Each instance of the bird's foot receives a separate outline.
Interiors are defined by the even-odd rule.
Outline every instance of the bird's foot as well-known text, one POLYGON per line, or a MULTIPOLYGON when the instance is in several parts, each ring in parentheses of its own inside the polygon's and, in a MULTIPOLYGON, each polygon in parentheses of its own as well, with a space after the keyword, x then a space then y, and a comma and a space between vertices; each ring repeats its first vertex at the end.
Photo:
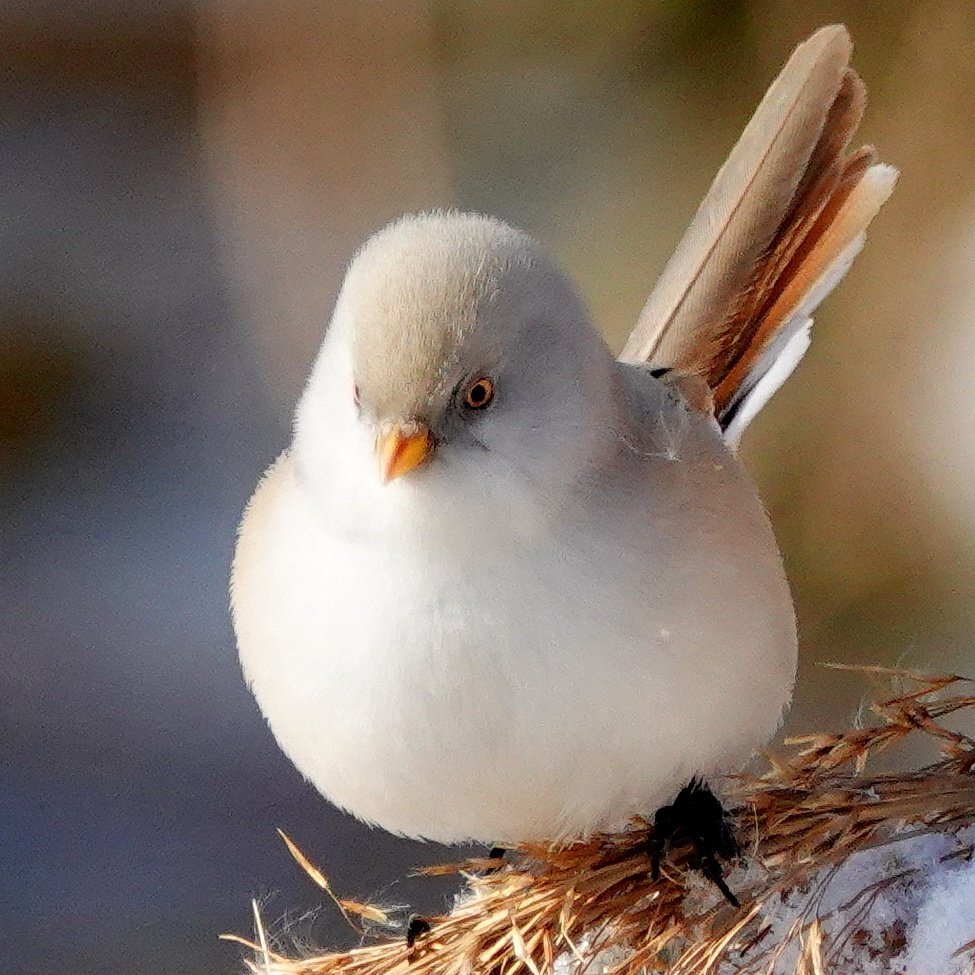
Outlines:
POLYGON ((506 849, 498 846, 492 846, 487 857, 490 863, 481 873, 485 875, 491 874, 496 872, 504 866, 506 849))
POLYGON ((411 949, 415 946, 417 939, 427 934, 431 931, 431 925, 428 919, 418 914, 414 914, 409 917, 406 932, 406 942, 407 948, 411 949))
POLYGON ((716 887, 730 904, 737 908, 741 905, 726 883, 718 858, 727 860, 736 858, 741 851, 733 834, 727 814, 721 804, 704 781, 696 777, 679 792, 672 804, 660 808, 655 814, 652 832, 648 844, 651 878, 659 879, 661 859, 668 848, 676 841, 685 841, 691 844, 697 859, 693 865, 716 887))
MULTIPOLYGON (((412 950, 419 939, 428 934, 433 929, 428 918, 414 913, 408 918, 405 937, 407 948, 412 950)), ((492 863, 481 873, 488 874, 497 871, 504 865, 505 848, 495 846, 490 849, 487 859, 492 863)))

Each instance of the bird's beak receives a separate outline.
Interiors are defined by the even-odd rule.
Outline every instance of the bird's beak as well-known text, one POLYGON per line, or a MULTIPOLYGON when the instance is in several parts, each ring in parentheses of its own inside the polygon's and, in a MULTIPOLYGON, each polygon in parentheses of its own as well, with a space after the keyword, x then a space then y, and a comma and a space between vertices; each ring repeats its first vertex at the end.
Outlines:
POLYGON ((395 426, 379 435, 376 442, 376 451, 384 484, 414 469, 429 457, 434 447, 434 441, 428 429, 423 426, 411 424, 409 427, 395 426))

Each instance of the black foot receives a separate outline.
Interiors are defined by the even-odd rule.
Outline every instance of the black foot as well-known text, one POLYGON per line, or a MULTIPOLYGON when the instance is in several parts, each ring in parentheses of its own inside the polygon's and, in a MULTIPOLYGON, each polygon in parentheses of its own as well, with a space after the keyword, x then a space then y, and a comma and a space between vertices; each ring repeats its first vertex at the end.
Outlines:
POLYGON ((479 876, 489 876, 501 870, 505 864, 506 847, 492 846, 487 854, 482 859, 487 862, 484 867, 475 872, 479 876))
POLYGON ((486 868, 479 872, 483 875, 489 875, 495 873, 504 866, 505 848, 495 846, 490 849, 487 858, 491 862, 486 868))
POLYGON ((739 855, 740 849, 731 830, 725 810, 703 780, 694 778, 678 795, 672 804, 660 808, 655 815, 653 830, 647 846, 651 864, 651 878, 659 879, 661 859, 668 848, 676 841, 682 840, 691 843, 698 860, 695 865, 718 889, 729 903, 735 907, 740 907, 739 901, 727 886, 718 859, 733 859, 739 855))
POLYGON ((406 943, 408 948, 413 948, 418 938, 429 933, 431 930, 430 922, 425 918, 416 914, 412 914, 408 921, 406 933, 406 943))

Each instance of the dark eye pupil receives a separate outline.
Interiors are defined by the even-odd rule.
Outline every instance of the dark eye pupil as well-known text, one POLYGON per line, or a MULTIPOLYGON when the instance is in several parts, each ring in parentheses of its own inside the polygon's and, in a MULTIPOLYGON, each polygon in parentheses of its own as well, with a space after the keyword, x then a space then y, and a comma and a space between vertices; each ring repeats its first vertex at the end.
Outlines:
POLYGON ((485 408, 491 403, 494 393, 494 389, 493 382, 488 378, 484 377, 475 381, 469 385, 464 396, 464 403, 468 408, 477 410, 485 408))

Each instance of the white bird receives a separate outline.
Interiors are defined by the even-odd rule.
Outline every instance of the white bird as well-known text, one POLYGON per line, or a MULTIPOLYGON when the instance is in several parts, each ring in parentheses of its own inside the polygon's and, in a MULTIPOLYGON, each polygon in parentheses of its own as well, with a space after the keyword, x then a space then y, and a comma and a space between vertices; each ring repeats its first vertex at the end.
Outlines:
POLYGON ((870 221, 893 188, 895 170, 875 163, 872 150, 846 151, 864 108, 864 86, 848 65, 852 47, 844 27, 823 28, 795 51, 726 162, 658 283, 618 361, 609 353, 572 286, 528 235, 487 217, 445 211, 405 217, 369 239, 351 263, 322 347, 296 412, 293 442, 261 480, 242 521, 232 576, 232 608, 244 673, 279 744, 304 775, 337 806, 395 833, 447 842, 567 841, 621 825, 668 802, 691 777, 736 768, 773 734, 791 697, 796 663, 796 629, 790 593, 768 517, 732 450, 745 426, 797 364, 807 346, 812 312, 850 266, 870 221))

